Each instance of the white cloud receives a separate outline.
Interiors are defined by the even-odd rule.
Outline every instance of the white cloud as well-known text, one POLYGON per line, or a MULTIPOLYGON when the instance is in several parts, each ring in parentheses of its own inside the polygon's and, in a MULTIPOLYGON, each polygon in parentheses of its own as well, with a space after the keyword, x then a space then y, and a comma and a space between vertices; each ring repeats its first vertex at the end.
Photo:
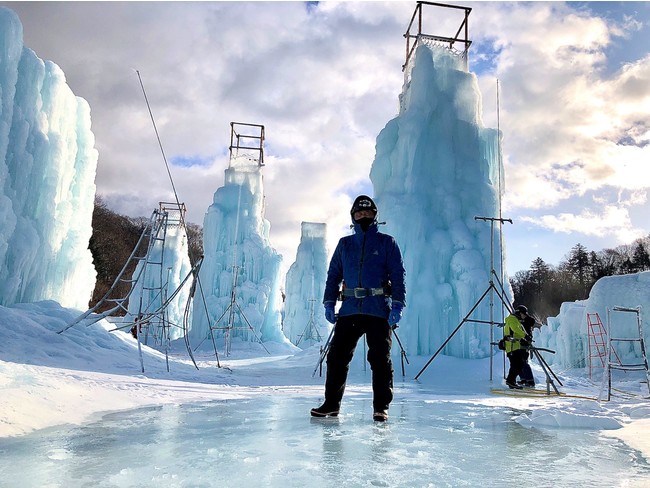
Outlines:
POLYGON ((599 212, 594 212, 585 208, 580 214, 564 213, 543 215, 537 218, 527 217, 521 217, 521 220, 552 231, 569 234, 578 233, 588 236, 614 236, 618 243, 628 243, 646 234, 647 232, 632 225, 628 209, 609 205, 599 212))
MULTIPOLYGON (((135 71, 140 70, 167 156, 195 157, 214 162, 205 166, 171 167, 181 201, 187 203, 189 220, 200 224, 214 192, 223 182, 231 121, 265 124, 267 139, 267 164, 264 171, 268 219, 271 223, 271 241, 290 264, 297 248, 301 220, 327 222, 331 248, 347 227, 352 193, 367 190, 376 135, 396 113, 403 80, 404 34, 416 2, 321 2, 308 9, 304 2, 9 2, 24 23, 25 43, 40 56, 61 65, 74 92, 89 101, 99 156, 97 190, 124 213, 147 216, 159 202, 173 197, 135 71)), ((513 217, 530 209, 562 208, 566 201, 614 186, 641 195, 650 187, 650 96, 650 58, 647 54, 609 74, 605 68, 609 46, 646 27, 647 19, 612 21, 560 2, 477 2, 470 16, 470 66, 484 58, 495 70, 481 75, 486 124, 496 127, 495 78, 500 80, 506 180, 504 207, 513 217)), ((425 10, 423 31, 450 35, 456 32, 460 19, 425 10)), ((616 206, 616 201, 603 197, 601 202, 589 202, 595 215, 605 215, 607 206, 616 206)), ((570 218, 557 217, 560 226, 569 227, 570 218)), ((589 226, 574 226, 576 233, 589 226)))
POLYGON ((485 36, 498 36, 494 42, 503 49, 499 52, 496 72, 502 89, 501 127, 505 134, 504 143, 507 182, 505 206, 510 209, 525 208, 540 208, 557 204, 571 197, 610 185, 633 189, 647 188, 650 184, 650 166, 644 163, 650 157, 650 146, 641 147, 650 121, 650 58, 646 57, 624 67, 609 78, 604 73, 605 52, 613 37, 624 33, 619 25, 610 25, 585 11, 577 13, 562 3, 535 3, 517 4, 507 13, 501 4, 495 3, 483 14, 493 19, 485 36), (620 144, 626 136, 628 141, 640 145, 620 144))

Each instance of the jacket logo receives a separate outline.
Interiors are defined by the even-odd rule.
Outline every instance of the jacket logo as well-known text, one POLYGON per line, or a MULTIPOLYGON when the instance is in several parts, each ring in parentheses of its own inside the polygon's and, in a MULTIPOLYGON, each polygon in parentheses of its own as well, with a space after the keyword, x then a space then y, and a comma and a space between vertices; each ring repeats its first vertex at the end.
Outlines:
POLYGON ((371 254, 375 255, 379 255, 379 254, 378 250, 376 250, 371 254))

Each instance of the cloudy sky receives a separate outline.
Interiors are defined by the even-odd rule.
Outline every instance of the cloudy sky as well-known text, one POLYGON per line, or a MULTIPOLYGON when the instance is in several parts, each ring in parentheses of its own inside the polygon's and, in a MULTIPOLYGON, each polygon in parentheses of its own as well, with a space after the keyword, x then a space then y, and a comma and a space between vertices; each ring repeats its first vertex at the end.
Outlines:
MULTIPOLYGON (((74 93, 90 103, 98 156, 97 191, 118 213, 147 217, 160 201, 173 201, 173 194, 135 70, 140 71, 180 199, 188 205, 188 220, 200 224, 217 188, 222 187, 230 140, 230 121, 265 125, 265 173, 266 217, 271 223, 271 242, 284 257, 285 268, 294 261, 302 221, 327 222, 331 251, 339 237, 348 231, 350 203, 359 192, 373 192, 369 176, 377 133, 397 114, 405 51, 404 35, 416 2, 0 2, 15 11, 23 22, 25 45, 62 68, 74 93)), ((483 95, 483 124, 497 128, 496 82, 500 85, 499 125, 504 134, 503 151, 506 181, 502 215, 515 221, 505 229, 509 273, 528 268, 536 256, 555 266, 577 242, 596 252, 650 234, 650 2, 467 2, 460 5, 473 8, 469 18, 470 70, 477 74, 483 95)), ((423 33, 453 36, 461 22, 460 10, 429 7, 424 10, 423 33)))

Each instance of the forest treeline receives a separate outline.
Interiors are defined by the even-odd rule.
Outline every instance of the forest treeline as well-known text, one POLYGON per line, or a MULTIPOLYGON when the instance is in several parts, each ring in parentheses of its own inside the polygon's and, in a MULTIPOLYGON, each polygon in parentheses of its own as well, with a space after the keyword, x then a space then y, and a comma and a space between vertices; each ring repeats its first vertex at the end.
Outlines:
POLYGON ((525 304, 538 319, 545 321, 547 317, 558 315, 562 303, 588 298, 589 292, 596 281, 605 276, 626 274, 650 270, 650 256, 648 252, 650 236, 638 239, 629 245, 622 245, 615 248, 598 251, 591 251, 578 242, 556 267, 548 264, 540 256, 534 260, 528 270, 517 272, 510 280, 514 295, 515 304, 525 304))
MULTIPOLYGON (((528 270, 518 271, 510 280, 514 295, 514 304, 524 304, 541 320, 545 321, 547 317, 558 315, 561 303, 587 298, 593 284, 601 277, 650 270, 650 235, 631 244, 600 251, 591 251, 577 243, 556 267, 547 263, 540 257, 534 260, 528 270)), ((96 286, 90 302, 91 307, 108 291, 132 252, 148 221, 145 217, 132 218, 118 214, 109 209, 101 199, 96 198, 92 222, 93 231, 89 246, 97 273, 96 286)), ((187 223, 189 237, 190 255, 195 259, 202 255, 202 229, 199 225, 187 223)), ((123 283, 118 295, 126 293, 128 284, 123 283)), ((129 269, 126 276, 131 276, 133 269, 129 269)))

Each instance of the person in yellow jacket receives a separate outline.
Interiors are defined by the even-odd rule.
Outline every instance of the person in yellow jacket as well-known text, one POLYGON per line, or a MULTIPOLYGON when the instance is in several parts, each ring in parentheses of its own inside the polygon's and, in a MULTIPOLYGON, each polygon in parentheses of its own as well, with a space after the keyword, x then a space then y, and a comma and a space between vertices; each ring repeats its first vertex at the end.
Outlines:
POLYGON ((527 313, 527 308, 521 304, 516 310, 505 319, 504 333, 505 345, 505 351, 509 360, 510 366, 508 374, 506 378, 506 385, 511 389, 523 389, 516 381, 517 377, 525 366, 527 359, 527 347, 530 343, 527 333, 522 323, 527 313))

